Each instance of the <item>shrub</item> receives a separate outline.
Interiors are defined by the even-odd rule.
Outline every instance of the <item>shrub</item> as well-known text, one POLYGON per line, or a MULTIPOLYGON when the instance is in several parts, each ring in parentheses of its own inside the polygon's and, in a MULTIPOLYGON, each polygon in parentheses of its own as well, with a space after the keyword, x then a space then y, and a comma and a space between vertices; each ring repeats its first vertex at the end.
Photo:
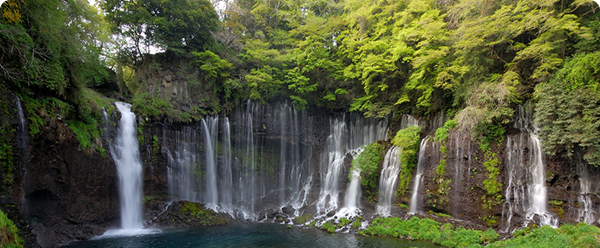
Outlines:
POLYGON ((4 212, 0 211, 0 247, 23 247, 23 239, 19 237, 17 228, 11 220, 7 216, 4 212))
POLYGON ((348 176, 351 181, 352 175, 354 170, 359 169, 361 176, 361 183, 366 189, 367 194, 370 196, 374 196, 377 192, 379 174, 378 171, 378 166, 382 158, 383 146, 376 142, 363 146, 364 150, 363 152, 359 154, 353 159, 351 168, 348 176))
POLYGON ((421 127, 417 126, 412 126, 398 131, 396 135, 392 140, 392 144, 399 147, 403 148, 401 155, 400 154, 401 168, 400 177, 398 185, 398 194, 403 195, 408 188, 410 181, 412 177, 412 173, 417 161, 416 155, 419 148, 419 144, 420 138, 421 127))

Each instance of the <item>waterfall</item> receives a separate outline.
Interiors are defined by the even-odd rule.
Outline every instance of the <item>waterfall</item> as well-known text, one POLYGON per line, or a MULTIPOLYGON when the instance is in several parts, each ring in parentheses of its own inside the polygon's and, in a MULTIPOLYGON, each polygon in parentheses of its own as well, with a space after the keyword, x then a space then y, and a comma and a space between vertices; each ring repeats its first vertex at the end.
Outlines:
POLYGON ((219 178, 221 193, 221 207, 225 209, 228 213, 232 211, 233 190, 232 163, 231 140, 231 136, 229 119, 225 116, 223 123, 223 132, 222 147, 223 159, 220 165, 221 174, 219 178))
POLYGON ((325 159, 322 159, 321 166, 322 177, 321 180, 322 185, 320 195, 317 204, 317 212, 328 212, 337 208, 338 204, 339 185, 340 177, 345 157, 345 152, 344 141, 346 138, 346 125, 344 117, 341 118, 336 118, 330 121, 330 134, 326 141, 327 147, 327 153, 322 154, 325 159))
MULTIPOLYGON (((295 215, 299 215, 303 209, 311 204, 309 201, 314 177, 320 167, 321 185, 319 200, 315 203, 318 210, 337 209, 342 184, 347 176, 347 169, 343 166, 347 154, 355 156, 362 152, 362 146, 387 138, 387 119, 365 118, 358 114, 341 114, 329 119, 331 129, 327 141, 326 151, 322 157, 323 163, 313 163, 313 150, 318 144, 313 133, 314 117, 309 115, 306 110, 298 110, 293 104, 281 103, 276 106, 262 105, 249 101, 245 106, 237 109, 232 120, 225 117, 207 116, 198 127, 185 126, 178 130, 163 130, 162 151, 168 158, 168 182, 171 195, 176 198, 207 204, 210 208, 246 219, 259 219, 268 210, 278 209, 282 211, 293 210, 295 215)), ((350 183, 346 196, 349 200, 344 206, 358 207, 360 196, 360 178, 355 184, 350 183)))
POLYGON ((590 169, 588 164, 583 160, 582 155, 580 150, 576 150, 575 157, 577 159, 575 160, 577 173, 579 175, 580 189, 578 200, 579 205, 577 221, 580 222, 585 222, 589 224, 593 224, 596 220, 596 215, 597 213, 594 209, 592 199, 592 182, 593 180, 597 181, 598 178, 592 178, 592 175, 590 175, 590 169))
POLYGON ((279 151, 280 152, 279 163, 280 170, 279 181, 279 186, 282 190, 280 194, 280 199, 281 205, 285 205, 285 201, 286 173, 286 166, 287 162, 286 157, 287 153, 286 146, 287 146, 286 133, 287 121, 290 116, 289 109, 286 105, 281 105, 281 109, 279 110, 280 132, 281 135, 279 151))
POLYGON ((218 117, 207 117, 206 119, 202 119, 202 124, 204 129, 206 162, 206 198, 205 202, 209 208, 213 209, 217 209, 218 200, 217 177, 217 169, 215 157, 216 157, 216 152, 214 149, 217 144, 217 135, 218 117))
POLYGON ((115 105, 121 113, 121 118, 119 124, 119 130, 116 138, 114 142, 111 146, 111 154, 117 166, 119 181, 119 189, 121 213, 121 228, 127 230, 143 229, 142 218, 142 206, 141 202, 142 196, 142 167, 139 157, 138 143, 136 133, 136 128, 135 115, 131 110, 131 105, 126 103, 116 102, 115 105))
MULTIPOLYGON (((340 190, 339 188, 341 181, 346 175, 342 175, 344 165, 344 161, 347 153, 356 156, 362 152, 362 146, 372 143, 378 140, 385 140, 387 133, 387 120, 383 119, 365 118, 361 116, 350 114, 347 121, 345 114, 335 116, 333 120, 330 120, 330 134, 327 139, 327 153, 323 155, 320 166, 322 186, 317 204, 317 212, 324 213, 337 209, 340 190)), ((353 171, 352 179, 346 191, 345 202, 345 207, 351 210, 357 208, 360 191, 360 171, 353 171)))
MULTIPOLYGON (((200 161, 200 152, 199 148, 200 138, 196 130, 189 126, 185 126, 179 131, 168 131, 168 136, 174 138, 174 149, 171 150, 167 148, 165 149, 168 160, 168 175, 170 195, 177 198, 190 201, 199 202, 201 194, 199 181, 196 171, 199 171, 198 164, 200 161)), ((167 141, 166 136, 162 141, 167 141)))
POLYGON ((355 168, 355 169, 351 171, 351 179, 350 184, 349 184, 345 195, 344 206, 345 207, 349 209, 355 209, 359 207, 360 207, 361 189, 361 174, 360 176, 361 171, 359 168, 355 168))
POLYGON ((25 166, 30 156, 29 145, 28 146, 29 141, 26 123, 26 119, 24 113, 20 99, 17 95, 16 97, 17 113, 19 120, 19 125, 18 134, 19 140, 17 142, 22 153, 21 158, 21 172, 19 173, 24 173, 26 166, 25 166))
POLYGON ((21 103, 20 98, 17 96, 16 102, 17 106, 17 112, 19 119, 19 126, 21 134, 21 139, 20 144, 24 147, 26 143, 25 139, 27 131, 26 133, 26 129, 25 120, 24 114, 21 103))
POLYGON ((413 180, 413 186, 410 206, 409 210, 409 214, 414 214, 418 213, 419 209, 419 194, 418 194, 420 187, 421 182, 422 184, 422 177, 424 170, 425 154, 427 143, 430 137, 428 136, 421 140, 420 145, 417 166, 417 171, 414 179, 413 180))
POLYGON ((525 225, 532 221, 538 216, 540 225, 549 225, 555 227, 558 225, 558 220, 555 216, 548 212, 547 207, 548 202, 547 197, 545 167, 543 154, 540 141, 535 133, 540 129, 533 122, 531 106, 519 106, 516 113, 515 122, 515 127, 521 131, 519 134, 513 135, 507 137, 507 153, 506 166, 508 174, 508 182, 505 193, 506 200, 503 209, 503 217, 506 227, 505 231, 510 231, 512 219, 515 213, 525 217, 525 225))
POLYGON ((387 151, 386 155, 385 155, 379 183, 379 201, 377 207, 377 213, 382 216, 391 216, 391 211, 393 195, 397 186, 398 178, 401 168, 400 160, 400 156, 402 152, 402 148, 394 146, 387 151))

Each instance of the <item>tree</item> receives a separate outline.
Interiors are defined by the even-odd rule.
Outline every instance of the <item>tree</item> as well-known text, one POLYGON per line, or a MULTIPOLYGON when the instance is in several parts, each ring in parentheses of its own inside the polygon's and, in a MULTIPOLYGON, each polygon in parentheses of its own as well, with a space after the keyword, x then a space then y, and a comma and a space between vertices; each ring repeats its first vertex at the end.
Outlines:
POLYGON ((211 3, 207 0, 173 0, 169 1, 151 0, 124 0, 106 0, 102 5, 103 10, 107 13, 108 20, 114 24, 114 30, 119 34, 129 38, 132 45, 127 51, 133 55, 139 56, 143 53, 142 48, 149 46, 154 46, 180 53, 191 51, 203 51, 211 47, 213 42, 210 32, 215 30, 219 22, 218 16, 211 3))

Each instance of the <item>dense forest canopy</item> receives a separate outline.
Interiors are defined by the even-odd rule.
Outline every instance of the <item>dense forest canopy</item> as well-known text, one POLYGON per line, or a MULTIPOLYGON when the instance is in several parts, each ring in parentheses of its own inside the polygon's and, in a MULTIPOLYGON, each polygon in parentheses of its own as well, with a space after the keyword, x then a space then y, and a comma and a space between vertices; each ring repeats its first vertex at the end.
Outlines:
MULTIPOLYGON (((161 116, 173 106, 136 90, 143 83, 136 79, 136 72, 147 57, 149 47, 160 48, 168 59, 190 61, 190 66, 202 71, 201 82, 210 86, 219 101, 186 116, 224 111, 248 99, 263 102, 289 98, 300 108, 312 106, 338 111, 359 111, 372 118, 405 113, 424 117, 443 111, 457 121, 459 127, 472 130, 476 137, 491 136, 490 131, 510 125, 516 105, 531 102, 535 105, 537 123, 541 125, 540 135, 547 153, 570 155, 580 148, 589 164, 600 165, 600 114, 598 81, 600 76, 600 8, 595 2, 586 0, 383 0, 366 1, 350 0, 239 0, 216 2, 205 0, 101 0, 94 7, 84 0, 10 0, 2 6, 2 20, 0 24, 0 76, 4 82, 2 87, 17 92, 28 106, 33 127, 43 125, 45 116, 51 113, 64 115, 92 138, 102 106, 108 107, 106 98, 88 89, 117 82, 119 97, 132 98, 134 102, 155 106, 154 111, 145 114, 161 116)), ((152 108, 138 106, 138 113, 152 108)))

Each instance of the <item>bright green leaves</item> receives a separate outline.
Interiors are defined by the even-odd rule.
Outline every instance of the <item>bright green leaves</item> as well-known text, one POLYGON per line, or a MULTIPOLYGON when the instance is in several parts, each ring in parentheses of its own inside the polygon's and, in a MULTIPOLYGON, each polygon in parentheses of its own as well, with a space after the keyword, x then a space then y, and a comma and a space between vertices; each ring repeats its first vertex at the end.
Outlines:
POLYGON ((210 51, 203 52, 193 52, 193 54, 199 58, 195 62, 201 64, 200 69, 206 73, 205 77, 209 80, 214 80, 221 77, 226 78, 230 76, 230 72, 233 66, 232 64, 227 61, 222 59, 217 55, 210 51))
POLYGON ((443 21, 444 15, 434 7, 435 1, 411 1, 409 2, 385 2, 373 5, 363 5, 353 2, 348 3, 351 8, 346 20, 349 24, 349 29, 344 33, 345 37, 341 43, 341 52, 353 61, 344 68, 344 76, 348 79, 360 80, 363 86, 364 96, 356 97, 352 106, 353 110, 366 111, 367 116, 384 116, 392 110, 390 106, 394 104, 398 105, 412 102, 418 108, 428 110, 436 85, 437 75, 445 66, 449 50, 447 45, 448 35, 447 24, 443 21))
POLYGON ((536 97, 537 101, 535 115, 536 122, 541 125, 540 137, 545 151, 552 154, 564 149, 568 156, 572 156, 575 151, 580 149, 585 160, 592 165, 600 166, 600 94, 598 90, 600 78, 600 52, 581 54, 566 62, 563 68, 557 72, 556 78, 550 82, 539 84, 536 88, 536 97))
POLYGON ((416 156, 419 146, 421 127, 417 126, 412 126, 404 129, 399 130, 391 142, 393 145, 403 148, 402 153, 400 156, 400 160, 401 168, 400 177, 398 185, 398 194, 403 195, 408 188, 412 175, 413 170, 416 165, 417 161, 417 156, 416 156))
POLYGON ((276 73, 277 69, 266 65, 259 69, 252 69, 250 74, 246 75, 245 78, 250 88, 250 99, 256 100, 265 101, 265 99, 271 99, 277 94, 279 89, 281 85, 281 81, 272 76, 276 73))
POLYGON ((239 90, 240 86, 236 85, 234 80, 229 78, 233 69, 233 65, 226 60, 222 59, 217 55, 210 51, 203 52, 192 52, 196 59, 195 63, 199 64, 201 69, 204 73, 204 80, 210 84, 213 89, 214 93, 218 95, 224 91, 225 98, 229 99, 234 91, 239 90))
POLYGON ((353 171, 359 168, 361 177, 361 183, 365 188, 369 198, 372 199, 377 195, 379 174, 378 171, 379 167, 378 167, 383 157, 383 146, 376 142, 370 144, 363 147, 364 151, 355 157, 352 161, 352 166, 350 170, 351 171, 348 176, 351 181, 353 172, 353 171))
POLYGON ((173 0, 169 1, 153 0, 128 0, 124 1, 118 0, 106 0, 102 6, 107 15, 108 20, 116 24, 115 31, 129 38, 135 43, 133 47, 129 48, 129 53, 142 53, 141 49, 150 45, 161 47, 180 53, 187 51, 200 51, 205 50, 212 46, 213 40, 210 32, 216 30, 218 23, 218 15, 208 0, 173 0))

